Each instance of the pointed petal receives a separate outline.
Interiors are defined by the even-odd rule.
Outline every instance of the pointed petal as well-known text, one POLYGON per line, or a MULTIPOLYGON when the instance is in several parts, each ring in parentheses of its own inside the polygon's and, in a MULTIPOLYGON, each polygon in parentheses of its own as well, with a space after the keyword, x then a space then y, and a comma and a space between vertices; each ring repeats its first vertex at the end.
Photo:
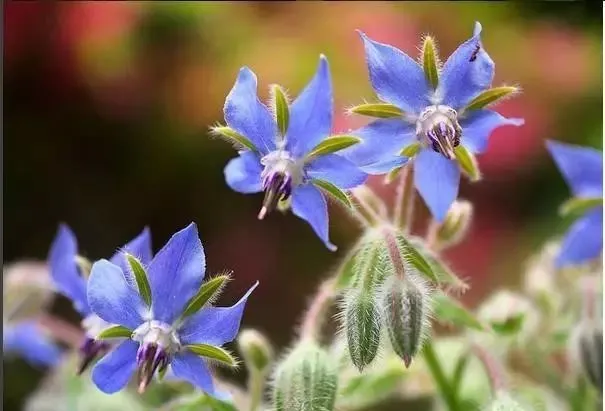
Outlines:
POLYGON ((204 360, 198 356, 188 351, 181 351, 175 355, 171 363, 171 367, 173 372, 176 377, 186 380, 209 395, 215 396, 215 390, 213 380, 209 370, 204 360))
POLYGON ((602 197, 603 191, 603 165, 602 152, 592 148, 566 144, 553 141, 547 141, 547 147, 569 187, 570 187, 574 195, 580 197, 602 197))
POLYGON ((290 107, 290 114, 289 125, 286 136, 286 149, 291 152, 294 157, 300 158, 309 152, 326 137, 330 134, 332 126, 333 102, 332 87, 328 62, 322 54, 317 71, 314 77, 296 99, 290 107))
POLYGON ((133 330, 143 322, 143 316, 148 310, 139 294, 130 284, 127 278, 120 267, 103 259, 93 263, 88 285, 88 301, 93 312, 108 323, 121 325, 133 330))
POLYGON ((443 155, 428 149, 422 149, 415 158, 414 171, 414 177, 415 185, 434 218, 439 222, 443 221, 451 205, 457 197, 460 177, 460 170, 456 161, 446 159, 443 155))
POLYGON ((212 307, 204 308, 197 313, 187 318, 182 326, 179 330, 179 336, 183 344, 208 344, 218 346, 231 341, 235 338, 238 333, 246 302, 249 296, 258 285, 257 281, 237 303, 230 307, 212 307))
POLYGON ((329 234, 328 213, 326 200, 320 190, 310 184, 306 184, 298 187, 294 190, 292 197, 292 212, 297 216, 308 222, 311 226, 316 234, 324 243, 329 250, 334 251, 338 248, 329 241, 329 234))
POLYGON ((61 293, 72 300, 75 308, 83 317, 90 313, 86 296, 86 280, 81 276, 76 261, 77 251, 77 241, 75 236, 67 225, 61 224, 51 247, 48 258, 51 275, 56 286, 61 293))
POLYGON ((464 107, 471 99, 490 86, 494 77, 495 65, 493 61, 483 47, 480 37, 482 27, 480 23, 476 21, 473 35, 471 38, 459 46, 447 60, 443 67, 440 78, 440 83, 437 94, 441 97, 442 104, 458 109, 464 107))
POLYGON ((573 224, 563 240, 560 253, 557 258, 556 265, 559 268, 566 266, 585 263, 600 256, 603 248, 603 208, 599 206, 585 215, 573 224))
POLYGON ((57 364, 61 357, 61 351, 59 347, 50 341, 38 324, 34 322, 27 321, 12 326, 8 326, 4 329, 3 342, 3 348, 5 353, 16 352, 18 353, 31 364, 35 366, 53 366, 57 364))
POLYGON ((142 232, 113 255, 109 261, 114 264, 119 266, 125 274, 130 273, 130 268, 124 256, 126 252, 138 258, 145 267, 151 262, 152 257, 151 234, 149 228, 145 227, 142 232))
POLYGON ((383 174, 388 172, 394 168, 405 164, 406 158, 400 156, 400 153, 403 148, 415 141, 415 127, 401 119, 381 119, 373 122, 366 126, 352 132, 351 134, 363 140, 360 143, 341 151, 340 154, 369 174, 383 174))
POLYGON ((364 183, 367 178, 367 174, 363 172, 351 162, 342 156, 335 154, 328 154, 330 155, 321 156, 315 159, 305 167, 306 172, 309 177, 319 179, 325 180, 337 186, 342 189, 349 189, 364 183))
POLYGON ((494 111, 488 110, 480 110, 461 120, 460 123, 463 131, 461 142, 471 153, 482 153, 487 149, 489 137, 496 128, 507 125, 516 126, 520 126, 524 124, 524 120, 519 118, 506 118, 494 111))
POLYGON ((275 140, 277 133, 277 126, 268 108, 258 99, 257 92, 257 77, 249 68, 243 67, 240 71, 234 86, 227 97, 224 108, 224 116, 228 126, 249 139, 261 153, 266 154, 275 149, 275 140))
POLYGON ((262 191, 261 175, 263 168, 257 155, 251 152, 241 152, 239 156, 230 160, 224 170, 225 178, 227 183, 231 189, 238 192, 248 194, 262 191))
POLYGON ((152 308, 154 319, 170 324, 182 313, 185 306, 201 286, 205 273, 205 256, 196 225, 192 222, 190 225, 173 235, 167 243, 156 255, 149 266, 148 273, 152 296, 152 308))
POLYGON ((372 85, 379 98, 384 101, 396 105, 405 112, 418 114, 423 108, 431 104, 428 99, 430 91, 425 75, 420 65, 412 58, 398 49, 392 46, 373 41, 363 33, 358 31, 364 43, 369 74, 372 85))
POLYGON ((133 374, 136 368, 136 355, 139 344, 129 339, 124 341, 116 348, 107 354, 97 363, 92 372, 92 380, 99 389, 105 393, 110 394, 117 392, 126 386, 133 374))

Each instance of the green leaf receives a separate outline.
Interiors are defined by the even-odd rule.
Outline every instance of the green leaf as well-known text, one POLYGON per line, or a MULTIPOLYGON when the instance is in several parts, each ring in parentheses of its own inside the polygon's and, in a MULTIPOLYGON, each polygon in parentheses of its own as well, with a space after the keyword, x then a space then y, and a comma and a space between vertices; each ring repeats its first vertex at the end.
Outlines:
POLYGON ((315 147, 306 157, 305 161, 308 162, 312 159, 319 156, 333 153, 349 147, 358 143, 361 141, 358 137, 346 135, 334 135, 336 136, 331 136, 324 140, 315 147))
POLYGON ((151 291, 146 271, 141 262, 137 258, 130 254, 126 253, 125 255, 136 281, 138 288, 139 293, 142 297, 146 304, 149 306, 151 305, 151 291))
POLYGON ((401 151, 400 155, 404 156, 405 157, 412 157, 416 155, 420 150, 421 148, 421 144, 417 142, 416 142, 407 146, 401 151))
POLYGON ((191 351, 195 354, 209 359, 218 361, 227 365, 231 367, 236 367, 238 363, 237 359, 224 349, 220 347, 215 346, 206 344, 191 344, 184 347, 191 351))
POLYGON ((349 109, 349 113, 353 113, 377 118, 391 118, 400 117, 404 115, 403 111, 396 106, 391 104, 385 103, 368 103, 355 106, 349 109))
POLYGON ((461 168, 470 179, 471 181, 475 182, 480 180, 481 176, 475 156, 471 153, 461 144, 454 148, 456 158, 461 168))
POLYGON ((116 325, 110 327, 103 330, 95 337, 97 340, 101 340, 115 338, 130 338, 133 331, 123 326, 116 325))
POLYGON ((426 36, 422 48, 422 63, 424 72, 427 80, 434 90, 437 88, 439 80, 439 72, 438 67, 439 63, 439 59, 435 45, 434 40, 431 36, 426 36))
POLYGON ((234 145, 235 149, 239 149, 243 148, 255 152, 259 151, 249 139, 233 130, 232 128, 225 126, 216 126, 211 128, 211 133, 216 136, 220 137, 234 145))
POLYGON ((457 301, 442 292, 437 292, 432 296, 433 300, 433 311, 435 316, 439 321, 453 324, 455 326, 461 328, 470 328, 483 331, 485 328, 483 324, 468 310, 457 301))
POLYGON ((184 311, 183 316, 184 317, 194 314, 200 310, 204 305, 218 297, 223 288, 230 279, 230 273, 219 275, 209 280, 202 285, 194 297, 191 298, 184 311))
POLYGON ((524 314, 518 314, 507 318, 503 321, 491 321, 491 326, 494 331, 498 334, 504 336, 509 336, 517 334, 522 329, 525 318, 524 314))
POLYGON ((603 198, 581 198, 575 197, 568 200, 562 204, 559 210, 560 215, 565 216, 573 215, 575 216, 582 215, 590 209, 599 206, 603 204, 603 198))
POLYGON ((288 100, 284 91, 279 85, 271 85, 271 99, 275 116, 279 131, 282 137, 285 136, 288 128, 289 120, 289 107, 288 100))
POLYGON ((347 208, 352 208, 353 206, 347 194, 336 186, 329 182, 324 180, 318 179, 312 179, 311 182, 313 184, 327 192, 327 193, 340 202, 347 208))
POLYGON ((483 92, 469 102, 467 106, 461 110, 461 113, 470 111, 477 110, 484 108, 491 104, 498 102, 505 98, 513 95, 519 91, 518 87, 508 86, 502 86, 489 89, 483 92))

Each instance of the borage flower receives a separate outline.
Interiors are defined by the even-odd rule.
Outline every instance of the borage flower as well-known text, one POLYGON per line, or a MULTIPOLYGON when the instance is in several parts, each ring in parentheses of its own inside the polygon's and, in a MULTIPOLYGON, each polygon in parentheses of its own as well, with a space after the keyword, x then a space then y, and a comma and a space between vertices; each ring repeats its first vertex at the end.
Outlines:
POLYGON ((574 197, 562 206, 561 210, 563 214, 578 214, 583 215, 571 227, 563 240, 559 254, 555 263, 559 267, 583 263, 598 257, 602 253, 603 245, 603 167, 602 153, 596 149, 565 144, 549 141, 547 147, 564 178, 573 193, 574 197))
POLYGON ((29 320, 12 324, 5 321, 3 325, 3 350, 5 355, 18 354, 31 364, 35 366, 54 366, 59 362, 61 355, 61 351, 59 347, 51 341, 49 337, 37 322, 29 320))
POLYGON ((490 88, 494 74, 494 63, 484 49, 480 39, 481 25, 476 23, 473 36, 457 48, 441 68, 433 39, 427 35, 423 44, 420 64, 397 48, 371 40, 360 31, 364 44, 371 83, 379 98, 387 103, 365 104, 351 108, 351 112, 381 118, 351 134, 361 137, 362 142, 341 153, 370 174, 383 174, 399 168, 412 158, 414 162, 414 183, 434 217, 442 222, 450 206, 457 197, 461 168, 474 180, 480 178, 473 153, 482 153, 487 147, 488 137, 495 128, 505 125, 523 125, 522 119, 508 119, 484 107, 518 91, 515 87, 502 87, 490 88))
MULTIPOLYGON (((75 308, 81 315, 83 319, 81 324, 85 332, 85 338, 80 347, 80 354, 81 358, 78 373, 82 373, 94 359, 103 354, 110 348, 109 344, 95 339, 101 331, 111 325, 100 318, 92 312, 87 299, 87 277, 90 271, 89 262, 78 254, 78 247, 76 237, 67 225, 61 224, 51 247, 49 258, 50 273, 59 292, 71 300, 75 308)), ((146 265, 151 261, 152 253, 150 233, 146 227, 139 235, 111 257, 110 261, 127 271, 127 267, 123 257, 123 252, 127 252, 136 256, 146 265)), ((130 284, 134 284, 132 279, 130 284)))
POLYGON ((308 222, 315 232, 331 251, 337 248, 329 241, 327 204, 320 187, 340 199, 344 198, 340 190, 352 188, 363 183, 368 176, 347 159, 334 153, 358 142, 357 138, 349 136, 329 136, 332 126, 333 104, 332 88, 327 58, 321 56, 317 72, 311 81, 293 103, 289 104, 285 94, 279 86, 272 86, 272 111, 257 98, 257 77, 247 66, 241 69, 234 86, 226 99, 224 114, 227 127, 216 126, 212 131, 234 143, 240 148, 239 157, 231 160, 225 168, 226 183, 234 190, 243 193, 266 192, 259 216, 259 220, 278 206, 282 211, 291 207, 293 213, 308 222))
POLYGON ((232 307, 224 308, 207 306, 208 301, 221 287, 228 276, 218 276, 202 285, 205 271, 205 255, 194 223, 176 233, 156 255, 146 269, 134 256, 126 255, 129 266, 128 271, 106 260, 100 260, 93 265, 88 288, 88 300, 93 311, 104 320, 119 325, 104 331, 104 337, 124 337, 128 338, 98 362, 92 373, 92 379, 99 389, 107 393, 112 393, 124 388, 137 368, 139 379, 139 390, 143 392, 157 371, 161 377, 169 365, 175 377, 186 380, 211 395, 217 395, 204 357, 235 365, 233 357, 219 346, 234 339, 238 331, 246 300, 258 283, 251 287, 247 293, 232 307), (132 287, 129 280, 132 274, 136 279, 137 287, 132 287))

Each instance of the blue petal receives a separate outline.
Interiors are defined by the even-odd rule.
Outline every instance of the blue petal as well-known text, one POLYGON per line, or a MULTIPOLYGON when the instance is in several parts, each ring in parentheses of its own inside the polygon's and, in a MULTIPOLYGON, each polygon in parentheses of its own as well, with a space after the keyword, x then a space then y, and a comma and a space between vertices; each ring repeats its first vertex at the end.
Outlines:
POLYGON ((524 120, 519 118, 506 118, 494 111, 488 110, 480 110, 473 113, 467 118, 462 119, 460 122, 463 132, 461 142, 468 150, 474 153, 482 153, 487 149, 489 137, 496 128, 507 125, 516 126, 520 126, 524 124, 524 120))
POLYGON ((566 235, 561 246, 561 250, 556 261, 556 266, 559 268, 570 265, 581 264, 596 258, 601 254, 603 247, 603 208, 599 206, 574 223, 566 235))
POLYGON ((329 241, 328 213, 326 200, 319 189, 309 184, 304 184, 294 189, 292 197, 292 212, 296 215, 309 223, 317 235, 324 243, 329 250, 334 251, 338 248, 329 241))
POLYGON ((592 148, 566 144, 553 141, 548 141, 547 146, 565 180, 575 196, 582 197, 602 197, 603 189, 603 165, 602 152, 592 148))
POLYGON ((366 126, 352 132, 351 134, 360 138, 361 142, 340 152, 341 155, 348 159, 364 171, 370 174, 383 174, 388 172, 392 169, 406 163, 407 159, 399 155, 402 149, 416 141, 414 126, 400 119, 381 119, 373 122, 366 126))
POLYGON ((240 71, 234 86, 227 97, 224 108, 224 114, 227 125, 246 137, 254 144, 259 151, 265 154, 275 149, 275 141, 277 134, 277 126, 270 111, 257 97, 257 79, 255 74, 247 67, 243 67, 240 71))
POLYGON ((209 395, 216 396, 214 385, 211 374, 204 360, 198 356, 188 351, 181 351, 175 355, 171 363, 171 367, 176 377, 186 380, 209 395))
POLYGON ((460 175, 459 167, 456 161, 446 159, 444 156, 429 149, 422 149, 415 158, 414 173, 414 177, 415 185, 435 219, 440 222, 443 221, 451 205, 457 197, 459 185, 460 175))
POLYGON ((325 180, 343 189, 350 189, 364 183, 367 178, 367 174, 363 172, 351 162, 342 156, 334 154, 329 154, 317 158, 304 167, 308 177, 325 180))
POLYGON ((136 368, 136 355, 139 345, 138 343, 128 339, 104 356, 95 366, 92 372, 92 380, 99 389, 105 393, 110 394, 117 392, 127 385, 136 368))
POLYGON ((178 332, 180 340, 185 344, 208 344, 218 346, 231 341, 235 338, 238 332, 247 299, 254 289, 259 285, 257 281, 236 304, 230 307, 212 307, 204 308, 197 313, 187 318, 178 332))
POLYGON ((380 99, 398 106, 405 112, 418 114, 422 109, 431 104, 429 100, 429 87, 423 70, 415 60, 395 47, 370 40, 363 32, 358 31, 364 43, 366 55, 366 59, 371 82, 374 89, 380 99))
POLYGON ((67 225, 61 224, 57 234, 52 244, 48 258, 51 275, 59 291, 64 295, 72 300, 75 308, 83 317, 90 313, 86 296, 86 280, 81 276, 76 262, 77 250, 77 241, 75 236, 67 225))
POLYGON ((155 256, 148 269, 148 273, 152 297, 152 309, 154 319, 170 324, 181 314, 185 306, 196 293, 200 287, 205 274, 205 256, 196 225, 192 222, 190 225, 173 235, 167 243, 155 256))
POLYGON ((145 227, 139 235, 128 243, 111 257, 109 261, 113 264, 119 266, 127 277, 129 284, 135 289, 137 289, 136 281, 131 273, 131 269, 125 257, 125 253, 128 253, 138 258, 144 266, 147 266, 150 262, 152 258, 151 235, 149 228, 145 227))
POLYGON ((444 65, 440 75, 439 84, 437 95, 441 97, 442 104, 458 109, 463 107, 474 97, 484 90, 490 87, 494 76, 495 64, 484 49, 481 43, 480 35, 482 28, 480 23, 476 21, 473 35, 470 39, 460 45, 448 59, 444 65))
POLYGON ((27 321, 12 326, 8 326, 4 329, 3 336, 3 347, 5 353, 14 352, 18 353, 31 364, 35 366, 52 366, 57 365, 61 357, 61 351, 58 346, 51 342, 37 323, 31 321, 27 321))
POLYGON ((328 62, 325 56, 321 55, 319 65, 315 76, 290 106, 289 126, 285 138, 287 150, 296 158, 301 158, 330 134, 332 126, 333 104, 332 87, 328 62))
POLYGON ((139 294, 130 284, 127 278, 120 267, 103 259, 94 263, 91 272, 88 285, 88 300, 92 311, 104 320, 110 323, 124 326, 132 330, 139 326, 142 322, 148 309, 139 294))
POLYGON ((238 192, 248 194, 262 191, 261 175, 263 168, 260 162, 258 155, 252 152, 247 151, 240 153, 239 157, 230 160, 224 170, 225 178, 229 187, 238 192))

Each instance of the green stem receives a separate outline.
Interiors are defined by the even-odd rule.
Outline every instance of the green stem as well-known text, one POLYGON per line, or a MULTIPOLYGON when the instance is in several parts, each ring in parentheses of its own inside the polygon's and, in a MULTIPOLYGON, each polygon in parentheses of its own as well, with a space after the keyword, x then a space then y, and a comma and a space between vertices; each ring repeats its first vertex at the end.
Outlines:
POLYGON ((449 382, 438 359, 432 343, 428 342, 424 347, 423 352, 424 359, 435 382, 439 391, 440 391, 449 411, 461 411, 456 395, 449 382))
POLYGON ((249 411, 256 411, 261 403, 264 389, 264 385, 265 377, 261 373, 257 372, 251 372, 249 380, 248 387, 250 395, 250 404, 249 411))
POLYGON ((413 172, 412 167, 409 163, 401 170, 399 182, 397 186, 394 207, 394 222, 395 226, 401 228, 406 233, 410 232, 410 227, 412 223, 412 219, 414 208, 415 195, 413 183, 413 172))

